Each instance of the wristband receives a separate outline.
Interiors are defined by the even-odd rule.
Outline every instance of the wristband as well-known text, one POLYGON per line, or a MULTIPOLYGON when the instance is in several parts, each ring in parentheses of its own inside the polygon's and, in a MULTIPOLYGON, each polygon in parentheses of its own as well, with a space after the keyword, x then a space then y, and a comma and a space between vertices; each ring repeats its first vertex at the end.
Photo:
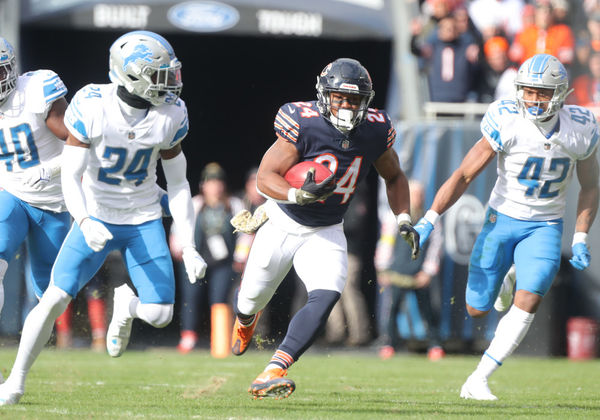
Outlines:
POLYGON ((433 226, 436 223, 439 217, 439 214, 435 211, 430 209, 430 210, 427 211, 424 216, 424 219, 431 223, 433 226))
POLYGON ((297 189, 295 188, 290 188, 288 191, 287 197, 289 202, 296 204, 297 204, 296 193, 297 189))
POLYGON ((572 246, 578 243, 588 244, 587 243, 587 238, 588 234, 585 232, 575 232, 573 236, 572 246))
POLYGON ((398 225, 404 224, 409 223, 407 224, 412 224, 411 218, 409 214, 407 213, 402 213, 397 215, 396 216, 396 221, 398 225))

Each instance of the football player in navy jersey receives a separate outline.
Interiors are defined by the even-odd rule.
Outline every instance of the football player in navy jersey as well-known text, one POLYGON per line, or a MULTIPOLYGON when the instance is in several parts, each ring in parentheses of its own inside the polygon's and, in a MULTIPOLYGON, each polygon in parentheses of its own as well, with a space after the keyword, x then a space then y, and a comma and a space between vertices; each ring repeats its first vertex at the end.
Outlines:
POLYGON ((266 367, 251 385, 249 392, 256 398, 270 397, 281 398, 288 397, 295 388, 294 382, 286 378, 287 370, 313 343, 344 288, 347 271, 347 247, 342 225, 343 218, 356 187, 366 176, 372 164, 384 180, 389 203, 397 219, 402 236, 411 246, 414 257, 418 252, 418 235, 411 225, 408 181, 400 167, 397 155, 391 147, 396 134, 389 117, 385 111, 368 108, 374 96, 371 79, 366 69, 355 59, 341 58, 327 65, 317 79, 317 101, 287 103, 282 106, 276 116, 274 124, 277 139, 264 155, 257 174, 257 188, 268 200, 265 205, 269 220, 257 231, 234 307, 237 316, 232 335, 232 352, 239 356, 247 350, 261 311, 268 303, 282 280, 293 265, 308 292, 307 304, 291 319, 286 336, 266 367), (302 188, 292 188, 283 175, 299 161, 314 161, 328 166, 333 176, 317 184, 310 171, 302 188))

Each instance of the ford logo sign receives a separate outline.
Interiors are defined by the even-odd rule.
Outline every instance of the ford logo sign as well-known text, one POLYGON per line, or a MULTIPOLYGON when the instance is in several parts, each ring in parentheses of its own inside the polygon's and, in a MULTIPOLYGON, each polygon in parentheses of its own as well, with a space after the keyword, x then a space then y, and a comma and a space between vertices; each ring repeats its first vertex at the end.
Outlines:
POLYGON ((228 5, 222 3, 211 1, 190 1, 184 3, 178 4, 170 8, 167 15, 169 21, 174 25, 185 30, 197 32, 216 32, 228 29, 236 25, 239 20, 239 12, 234 8, 228 5))

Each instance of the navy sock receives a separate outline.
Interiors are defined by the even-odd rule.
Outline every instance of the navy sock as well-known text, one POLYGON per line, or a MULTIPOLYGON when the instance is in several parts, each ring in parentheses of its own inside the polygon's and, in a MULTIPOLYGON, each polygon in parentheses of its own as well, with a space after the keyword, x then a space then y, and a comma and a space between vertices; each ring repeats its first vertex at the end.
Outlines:
POLYGON ((340 293, 335 291, 327 290, 314 290, 308 294, 307 304, 298 311, 289 324, 288 331, 279 349, 289 355, 295 361, 313 344, 318 335, 324 327, 333 307, 340 297, 340 293))

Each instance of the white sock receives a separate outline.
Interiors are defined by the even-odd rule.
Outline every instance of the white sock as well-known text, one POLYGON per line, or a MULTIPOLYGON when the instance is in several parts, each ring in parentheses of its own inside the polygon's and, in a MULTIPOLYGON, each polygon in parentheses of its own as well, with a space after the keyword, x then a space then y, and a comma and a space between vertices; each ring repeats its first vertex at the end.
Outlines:
POLYGON ((526 334, 534 318, 535 314, 524 311, 513 305, 507 313, 500 321, 496 329, 494 337, 476 369, 474 373, 487 379, 518 346, 526 334))
POLYGON ((272 369, 281 369, 281 367, 280 365, 269 363, 264 370, 264 372, 265 372, 272 369))
POLYGON ((11 373, 7 381, 14 389, 24 392, 26 376, 32 365, 49 339, 51 335, 55 321, 65 310, 72 298, 63 290, 55 286, 50 285, 38 303, 30 312, 25 321, 17 354, 11 373))

